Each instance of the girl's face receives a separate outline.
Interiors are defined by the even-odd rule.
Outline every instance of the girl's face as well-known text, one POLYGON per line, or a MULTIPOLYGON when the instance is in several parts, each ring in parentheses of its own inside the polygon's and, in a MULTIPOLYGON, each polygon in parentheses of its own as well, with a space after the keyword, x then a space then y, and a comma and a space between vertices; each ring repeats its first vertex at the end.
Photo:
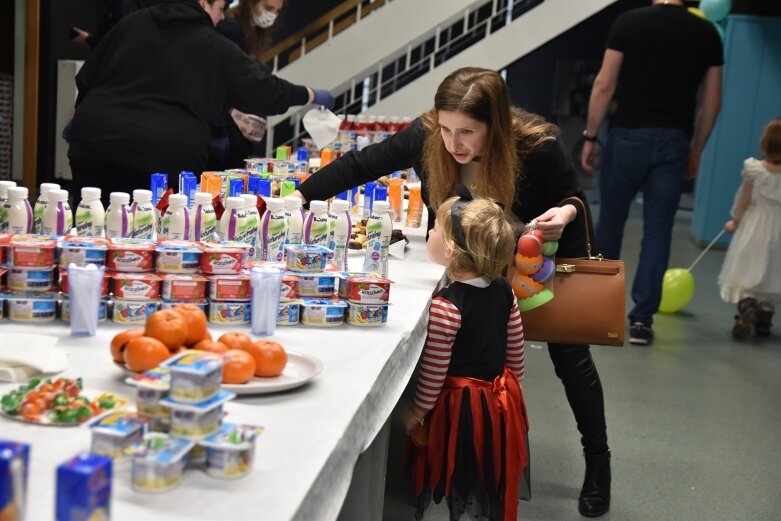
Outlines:
POLYGON ((461 112, 440 110, 438 114, 441 135, 447 150, 459 164, 466 164, 480 157, 486 143, 488 132, 488 124, 474 119, 461 112))
POLYGON ((226 6, 226 0, 215 0, 211 5, 205 0, 199 0, 199 3, 203 9, 204 9, 211 19, 214 26, 218 25, 224 18, 224 13, 226 6))
POLYGON ((259 16, 265 11, 271 12, 277 16, 282 9, 284 4, 284 0, 261 0, 254 6, 254 15, 259 16))
POLYGON ((427 243, 427 251, 430 259, 436 263, 445 267, 449 265, 452 259, 452 249, 447 246, 444 239, 442 229, 439 223, 439 220, 436 220, 433 228, 429 233, 429 237, 427 243))

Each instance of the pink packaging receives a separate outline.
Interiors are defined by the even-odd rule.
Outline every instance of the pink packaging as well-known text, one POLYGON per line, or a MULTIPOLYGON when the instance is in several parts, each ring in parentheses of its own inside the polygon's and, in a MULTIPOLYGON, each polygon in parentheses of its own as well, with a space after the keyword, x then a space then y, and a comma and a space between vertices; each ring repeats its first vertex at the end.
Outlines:
POLYGON ((118 299, 140 301, 155 300, 160 298, 161 281, 161 277, 155 274, 149 273, 115 273, 109 274, 113 280, 113 289, 114 297, 118 299))
POLYGON ((216 301, 249 301, 251 298, 251 292, 250 277, 247 275, 228 275, 223 276, 213 276, 209 277, 209 299, 216 301))
POLYGON ((246 251, 241 248, 230 246, 226 246, 215 244, 202 244, 203 252, 200 259, 200 267, 203 273, 210 275, 222 275, 239 274, 243 268, 246 251))
POLYGON ((7 267, 14 268, 50 268, 54 266, 55 260, 55 249, 57 242, 54 240, 29 234, 27 235, 15 235, 11 237, 8 246, 8 252, 7 267))
POLYGON ((109 243, 106 264, 107 270, 118 272, 147 272, 152 271, 154 264, 154 254, 156 247, 154 242, 142 239, 122 238, 112 238, 109 243))
POLYGON ((162 276, 162 285, 161 290, 162 298, 167 301, 185 301, 189 302, 196 301, 201 301, 205 298, 207 278, 201 275, 177 274, 167 274, 162 276))
MULTIPOLYGON (((59 269, 59 281, 60 291, 64 294, 68 294, 68 269, 59 269)), ((106 298, 109 294, 109 285, 110 275, 108 272, 104 272, 103 282, 101 289, 101 298, 106 298)))

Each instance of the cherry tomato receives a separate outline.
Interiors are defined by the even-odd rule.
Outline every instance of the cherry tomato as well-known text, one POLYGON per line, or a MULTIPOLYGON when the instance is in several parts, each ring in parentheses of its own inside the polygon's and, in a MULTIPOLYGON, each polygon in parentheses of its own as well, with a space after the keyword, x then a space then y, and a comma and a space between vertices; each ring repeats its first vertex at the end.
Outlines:
POLYGON ((38 388, 39 392, 44 393, 52 393, 54 390, 53 384, 45 383, 38 388))
POLYGON ((24 418, 30 420, 38 420, 41 413, 43 409, 37 404, 32 402, 28 402, 21 406, 21 413, 24 418))
POLYGON ((80 389, 78 385, 74 383, 70 383, 72 384, 68 384, 65 390, 66 393, 69 398, 73 398, 77 396, 80 392, 80 389))

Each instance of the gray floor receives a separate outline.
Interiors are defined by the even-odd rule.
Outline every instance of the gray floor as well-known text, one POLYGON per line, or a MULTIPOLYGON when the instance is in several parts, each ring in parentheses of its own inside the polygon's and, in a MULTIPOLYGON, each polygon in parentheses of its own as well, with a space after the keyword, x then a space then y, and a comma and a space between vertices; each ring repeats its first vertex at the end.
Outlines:
MULTIPOLYGON (((769 339, 734 340, 731 336, 734 308, 719 299, 716 278, 725 252, 713 250, 693 269, 697 292, 685 310, 674 315, 656 315, 655 322, 656 341, 649 347, 592 347, 605 390, 609 441, 613 454, 613 497, 611 511, 604 520, 781 520, 781 345, 777 329, 769 339)), ((527 344, 527 374, 524 385, 531 423, 532 502, 521 502, 518 520, 582 520, 576 510, 576 500, 582 480, 583 466, 578 434, 561 385, 555 376, 544 345, 527 344)), ((400 427, 396 419, 391 446, 384 521, 413 519, 401 491, 402 474, 398 470, 400 427)), ((670 267, 687 267, 701 251, 689 238, 691 213, 682 211, 678 215, 670 267)), ((627 224, 624 249, 628 285, 634 276, 642 230, 639 205, 627 224)), ((449 518, 444 502, 428 509, 425 521, 443 521, 449 518)))

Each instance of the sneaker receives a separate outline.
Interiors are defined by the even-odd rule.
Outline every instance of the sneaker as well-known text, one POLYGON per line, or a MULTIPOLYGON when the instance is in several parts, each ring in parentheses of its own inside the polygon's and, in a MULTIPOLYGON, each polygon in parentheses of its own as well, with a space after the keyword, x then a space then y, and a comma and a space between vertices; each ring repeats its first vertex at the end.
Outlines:
POLYGON ((637 321, 632 323, 630 326, 630 336, 629 343, 637 345, 647 345, 653 342, 654 334, 652 328, 648 325, 642 322, 637 321))

